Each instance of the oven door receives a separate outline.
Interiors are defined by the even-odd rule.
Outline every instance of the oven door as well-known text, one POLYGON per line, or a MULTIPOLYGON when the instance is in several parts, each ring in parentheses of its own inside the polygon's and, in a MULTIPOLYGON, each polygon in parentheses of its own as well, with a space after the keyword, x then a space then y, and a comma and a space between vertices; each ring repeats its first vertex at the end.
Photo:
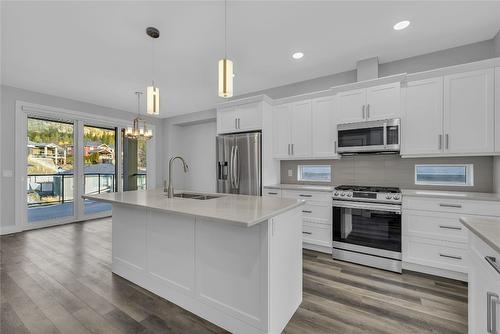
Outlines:
POLYGON ((333 200, 333 248, 394 259, 401 260, 401 206, 397 205, 348 201, 343 201, 333 200))
POLYGON ((390 119, 392 120, 371 121, 367 122, 344 124, 338 125, 338 143, 337 152, 342 153, 375 152, 398 152, 400 149, 400 119, 390 119))

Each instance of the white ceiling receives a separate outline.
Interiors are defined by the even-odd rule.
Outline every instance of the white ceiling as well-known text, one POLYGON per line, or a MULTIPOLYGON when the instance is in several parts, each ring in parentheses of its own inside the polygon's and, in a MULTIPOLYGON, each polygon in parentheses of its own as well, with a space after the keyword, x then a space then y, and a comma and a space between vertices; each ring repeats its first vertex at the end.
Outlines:
MULTIPOLYGON (((223 1, 134 2, 124 1, 96 2, 13 2, 2 2, 2 80, 3 84, 134 112, 136 104, 135 91, 144 89, 151 79, 151 39, 144 34, 147 26, 160 28, 161 36, 155 45, 155 80, 161 91, 161 117, 168 117, 212 108, 223 100, 217 96, 217 62, 223 55, 223 1)), ((228 1, 229 48, 228 55, 235 63, 235 95, 246 93, 353 69, 357 60, 377 56, 382 63, 492 38, 500 28, 500 2, 459 1, 455 2, 405 1, 331 2, 291 1, 228 1), (393 24, 404 19, 411 20, 411 27, 402 31, 393 31, 393 24), (302 50, 306 56, 300 61, 291 60, 291 53, 296 50, 302 50)))

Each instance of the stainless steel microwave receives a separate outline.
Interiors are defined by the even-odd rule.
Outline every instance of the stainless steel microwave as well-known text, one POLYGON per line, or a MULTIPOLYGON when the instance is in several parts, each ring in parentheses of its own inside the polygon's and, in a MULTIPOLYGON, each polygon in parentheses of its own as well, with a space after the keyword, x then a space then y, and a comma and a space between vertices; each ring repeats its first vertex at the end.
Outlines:
POLYGON ((338 137, 337 152, 341 154, 370 153, 388 153, 392 152, 396 153, 400 151, 401 133, 400 119, 386 119, 384 120, 368 121, 355 123, 341 124, 337 126, 338 137))

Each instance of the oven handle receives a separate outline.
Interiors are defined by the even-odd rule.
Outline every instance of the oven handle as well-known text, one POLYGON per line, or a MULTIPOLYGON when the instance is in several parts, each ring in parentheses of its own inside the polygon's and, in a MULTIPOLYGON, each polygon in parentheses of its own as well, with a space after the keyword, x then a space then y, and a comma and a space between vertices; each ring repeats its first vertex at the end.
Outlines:
POLYGON ((341 201, 333 200, 332 204, 334 208, 335 207, 348 208, 359 209, 363 209, 383 211, 393 212, 397 214, 401 214, 401 206, 397 205, 385 204, 372 203, 360 202, 353 202, 341 201))

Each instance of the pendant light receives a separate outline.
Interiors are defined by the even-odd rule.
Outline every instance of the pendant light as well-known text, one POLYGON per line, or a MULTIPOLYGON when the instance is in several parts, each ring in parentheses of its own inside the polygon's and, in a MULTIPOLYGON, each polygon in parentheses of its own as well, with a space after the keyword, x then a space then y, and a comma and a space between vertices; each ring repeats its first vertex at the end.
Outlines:
POLYGON ((233 62, 227 58, 227 0, 225 0, 224 3, 224 59, 219 60, 218 67, 219 72, 218 81, 218 96, 225 98, 229 98, 233 96, 233 62))
POLYGON ((152 138, 152 130, 147 128, 147 124, 144 120, 140 118, 140 96, 144 93, 140 92, 135 92, 138 98, 138 113, 137 117, 133 121, 133 127, 128 127, 125 132, 125 136, 130 139, 140 140, 145 141, 143 140, 148 140, 152 138))
POLYGON ((152 27, 148 27, 146 30, 147 35, 152 38, 152 54, 151 63, 152 74, 151 72, 152 80, 152 85, 147 87, 147 113, 153 115, 159 115, 159 101, 160 97, 159 88, 155 86, 154 79, 153 80, 154 74, 154 40, 159 38, 160 34, 159 29, 152 27))

